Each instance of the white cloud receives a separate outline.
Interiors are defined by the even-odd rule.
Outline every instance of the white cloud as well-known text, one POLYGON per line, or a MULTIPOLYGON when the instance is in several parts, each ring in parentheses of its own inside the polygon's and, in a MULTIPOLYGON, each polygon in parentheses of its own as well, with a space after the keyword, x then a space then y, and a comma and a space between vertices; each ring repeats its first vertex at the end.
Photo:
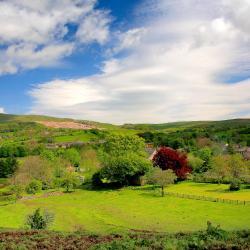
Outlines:
POLYGON ((0 57, 0 74, 13 73, 23 69, 27 69, 57 64, 63 58, 69 55, 83 43, 86 44, 94 42, 102 44, 108 39, 109 33, 109 25, 110 19, 108 13, 103 10, 99 10, 95 8, 96 0, 54 0, 32 1, 26 0, 22 1, 14 0, 2 0, 0 3, 0 57), (71 44, 64 39, 69 32, 68 24, 75 24, 78 28, 77 34, 73 38, 71 44))
POLYGON ((97 11, 90 13, 81 23, 76 35, 79 40, 83 43, 85 44, 86 43, 97 42, 101 44, 103 44, 108 40, 109 36, 109 24, 111 20, 110 20, 107 12, 101 11, 97 11))
POLYGON ((5 113, 5 111, 3 107, 0 107, 0 113, 5 113))
MULTIPOLYGON (((147 16, 142 10, 152 13, 144 22, 144 27, 133 29, 123 34, 123 40, 114 46, 113 52, 118 52, 130 50, 126 56, 116 58, 114 57, 105 62, 101 73, 87 78, 53 81, 39 85, 32 90, 30 94, 34 99, 34 105, 29 112, 73 117, 108 122, 122 123, 127 122, 164 122, 180 120, 218 119, 231 118, 239 116, 250 116, 250 79, 229 84, 223 82, 223 78, 232 76, 237 77, 246 75, 250 60, 249 41, 250 30, 237 27, 236 18, 243 9, 244 5, 238 11, 229 5, 225 5, 224 0, 213 2, 209 1, 187 0, 169 1, 158 0, 147 2, 147 8, 141 8, 142 16, 147 16), (143 29, 147 32, 138 32, 143 29)), ((244 1, 246 9, 250 1, 244 1)))
POLYGON ((125 50, 134 49, 140 44, 142 39, 145 35, 147 31, 145 28, 133 28, 135 29, 131 29, 126 32, 118 32, 117 36, 117 40, 116 44, 117 44, 114 48, 109 51, 109 54, 115 54, 125 50))

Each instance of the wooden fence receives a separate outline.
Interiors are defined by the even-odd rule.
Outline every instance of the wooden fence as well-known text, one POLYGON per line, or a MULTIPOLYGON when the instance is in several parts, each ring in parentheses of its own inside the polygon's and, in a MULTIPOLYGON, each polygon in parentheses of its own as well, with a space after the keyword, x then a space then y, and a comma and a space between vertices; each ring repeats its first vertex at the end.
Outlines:
POLYGON ((210 197, 206 196, 202 196, 194 195, 184 194, 169 192, 165 192, 165 194, 176 197, 181 198, 192 199, 205 201, 216 202, 226 203, 230 204, 243 205, 250 205, 250 201, 244 200, 236 200, 226 199, 210 197))

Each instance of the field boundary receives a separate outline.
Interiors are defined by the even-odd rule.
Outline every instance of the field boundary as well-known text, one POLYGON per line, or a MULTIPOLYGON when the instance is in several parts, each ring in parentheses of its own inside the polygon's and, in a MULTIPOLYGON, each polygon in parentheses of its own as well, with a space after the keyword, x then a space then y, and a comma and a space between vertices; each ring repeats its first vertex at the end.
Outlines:
POLYGON ((231 204, 242 205, 246 205, 250 204, 250 201, 246 200, 234 200, 228 199, 216 198, 212 197, 204 196, 193 195, 185 194, 170 192, 165 192, 165 194, 176 197, 180 198, 184 198, 198 200, 214 202, 217 202, 231 204))

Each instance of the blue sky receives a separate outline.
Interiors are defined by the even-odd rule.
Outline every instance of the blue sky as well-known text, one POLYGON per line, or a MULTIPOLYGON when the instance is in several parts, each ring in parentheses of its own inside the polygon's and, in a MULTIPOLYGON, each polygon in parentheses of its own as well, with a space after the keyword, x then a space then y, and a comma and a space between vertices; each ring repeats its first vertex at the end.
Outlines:
POLYGON ((29 1, 3 0, 0 5, 0 112, 20 114, 41 114, 117 123, 134 122, 165 122, 183 120, 200 120, 225 119, 250 116, 250 54, 249 50, 250 42, 250 0, 243 0, 237 3, 233 0, 204 1, 190 0, 62 0, 29 1))
MULTIPOLYGON (((0 107, 4 107, 5 112, 16 114, 23 114, 28 112, 32 102, 31 98, 28 94, 29 89, 34 85, 38 83, 46 82, 53 79, 60 78, 64 79, 73 78, 94 74, 100 71, 101 64, 104 59, 102 54, 103 48, 96 44, 92 44, 85 48, 83 47, 75 52, 64 60, 63 65, 43 68, 43 67, 30 70, 26 70, 13 74, 8 74, 0 75, 0 107)), ((114 20, 113 21, 111 27, 114 31, 118 27, 124 29, 126 29, 131 26, 131 19, 134 19, 133 9, 142 1, 138 0, 128 0, 124 1, 110 0, 102 0, 96 3, 96 8, 104 9, 110 11, 110 14, 114 20)))

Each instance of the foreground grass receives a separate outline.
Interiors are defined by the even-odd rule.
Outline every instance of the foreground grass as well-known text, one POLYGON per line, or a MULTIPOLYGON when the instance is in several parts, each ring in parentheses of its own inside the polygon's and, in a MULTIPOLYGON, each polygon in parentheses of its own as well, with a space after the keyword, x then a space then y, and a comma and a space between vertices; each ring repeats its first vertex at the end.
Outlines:
POLYGON ((51 229, 63 231, 73 231, 78 228, 82 228, 87 231, 97 233, 106 234, 114 232, 126 232, 130 230, 146 230, 164 232, 195 231, 204 229, 208 220, 221 225, 227 230, 233 230, 250 229, 250 206, 237 205, 195 200, 185 199, 167 196, 162 198, 158 190, 153 191, 146 187, 144 188, 126 188, 119 190, 96 191, 86 190, 78 190, 72 193, 66 193, 59 196, 42 197, 29 200, 20 200, 15 204, 11 204, 4 206, 0 206, 0 228, 18 228, 23 227, 26 215, 32 212, 36 208, 40 207, 52 211, 55 215, 55 221, 51 229))

